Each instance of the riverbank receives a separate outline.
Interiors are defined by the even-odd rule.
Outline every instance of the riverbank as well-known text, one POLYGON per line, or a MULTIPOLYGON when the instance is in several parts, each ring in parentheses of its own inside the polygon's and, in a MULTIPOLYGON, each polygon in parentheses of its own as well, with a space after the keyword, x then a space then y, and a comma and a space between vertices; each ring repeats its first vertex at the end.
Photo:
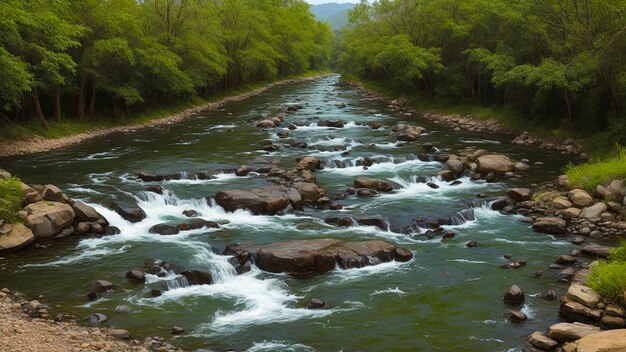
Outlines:
POLYGON ((119 121, 119 125, 107 127, 96 127, 75 133, 63 131, 70 134, 59 138, 49 138, 35 134, 30 134, 26 140, 20 140, 0 137, 0 157, 38 153, 74 145, 90 139, 120 132, 127 132, 140 129, 174 124, 202 111, 217 109, 225 104, 240 101, 259 94, 275 86, 297 82, 315 80, 325 76, 329 74, 316 72, 312 75, 306 75, 287 79, 267 84, 261 87, 244 92, 234 91, 235 95, 227 96, 211 102, 205 102, 199 105, 184 108, 179 112, 163 117, 158 114, 144 118, 139 117, 119 121))
POLYGON ((409 107, 424 114, 425 118, 441 122, 454 127, 458 126, 472 128, 479 126, 483 130, 513 134, 522 137, 515 142, 531 142, 542 147, 563 146, 570 144, 575 148, 584 149, 583 158, 602 158, 615 154, 615 141, 610 132, 606 132, 589 134, 588 131, 573 131, 560 126, 548 125, 541 121, 534 121, 514 110, 504 107, 495 108, 482 106, 472 102, 443 100, 431 97, 423 97, 415 94, 409 95, 399 90, 375 82, 358 80, 353 77, 342 76, 342 81, 375 94, 387 100, 402 100, 409 107))
POLYGON ((128 331, 120 329, 92 327, 79 325, 71 316, 60 314, 53 321, 48 311, 49 306, 36 300, 27 300, 25 296, 4 287, 0 292, 0 345, 4 352, 20 352, 24 351, 39 352, 67 352, 100 351, 133 351, 137 352, 160 351, 183 351, 175 347, 153 338, 147 338, 142 341, 132 339, 128 331))

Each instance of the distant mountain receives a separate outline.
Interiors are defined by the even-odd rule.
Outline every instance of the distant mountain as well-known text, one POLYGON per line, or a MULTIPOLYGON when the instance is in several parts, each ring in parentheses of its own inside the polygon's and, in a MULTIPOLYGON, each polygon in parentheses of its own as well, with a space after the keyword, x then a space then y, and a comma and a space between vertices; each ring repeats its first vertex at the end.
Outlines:
POLYGON ((349 3, 324 3, 326 4, 315 5, 311 5, 311 11, 315 16, 319 20, 328 23, 330 27, 334 30, 339 29, 348 23, 348 11, 353 8, 357 4, 349 3))

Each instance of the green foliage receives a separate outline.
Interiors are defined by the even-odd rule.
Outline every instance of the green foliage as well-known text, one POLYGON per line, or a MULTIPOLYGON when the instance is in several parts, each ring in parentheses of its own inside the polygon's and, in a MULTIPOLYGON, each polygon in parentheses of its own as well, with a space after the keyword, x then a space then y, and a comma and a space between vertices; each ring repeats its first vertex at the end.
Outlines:
POLYGON ((617 147, 614 155, 604 159, 594 160, 590 162, 578 165, 569 165, 566 170, 572 186, 582 188, 593 191, 597 185, 601 185, 607 181, 618 179, 626 179, 626 147, 617 147))
POLYGON ((0 3, 0 109, 2 121, 20 124, 3 128, 9 131, 4 135, 13 135, 24 127, 47 135, 71 131, 61 121, 61 115, 82 129, 82 121, 88 118, 93 122, 96 115, 114 120, 123 115, 127 118, 133 114, 192 100, 199 96, 207 97, 223 89, 230 89, 325 68, 329 60, 332 35, 329 26, 315 20, 304 0, 277 1, 271 0, 53 0, 5 0, 0 3), (34 115, 41 121, 41 129, 30 123, 34 115), (46 115, 54 111, 55 122, 47 122, 46 115))
POLYGON ((626 262, 626 241, 625 241, 620 244, 620 246, 615 248, 611 249, 610 253, 609 260, 613 261, 617 261, 626 262))
POLYGON ((1 219, 9 223, 16 223, 20 221, 20 219, 17 214, 18 211, 22 210, 21 205, 23 194, 20 180, 16 178, 7 178, 5 179, 0 179, 0 219, 1 219))
POLYGON ((588 279, 588 282, 591 288, 603 297, 611 300, 615 299, 626 290, 626 261, 600 261, 597 265, 593 267, 588 279))
MULTIPOLYGON (((591 135, 608 130, 614 126, 626 126, 626 21, 624 0, 528 0, 380 0, 371 2, 363 1, 349 12, 350 27, 343 30, 333 46, 333 65, 342 72, 366 81, 376 81, 383 85, 401 87, 410 95, 416 93, 430 98, 463 101, 470 98, 474 105, 510 107, 526 117, 526 123, 542 125, 544 129, 591 135)), ((604 136, 614 143, 624 138, 622 134, 615 133, 604 136)))

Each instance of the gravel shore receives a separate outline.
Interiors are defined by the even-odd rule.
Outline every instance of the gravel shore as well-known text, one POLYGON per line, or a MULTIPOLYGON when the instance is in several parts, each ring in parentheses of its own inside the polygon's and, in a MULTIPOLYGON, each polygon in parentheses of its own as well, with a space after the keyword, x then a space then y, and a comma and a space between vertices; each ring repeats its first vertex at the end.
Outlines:
POLYGON ((165 118, 154 120, 145 124, 127 125, 108 128, 95 128, 83 133, 71 136, 54 139, 45 138, 40 136, 34 136, 24 141, 0 139, 0 157, 37 153, 69 146, 97 137, 104 136, 118 132, 127 132, 138 129, 173 124, 181 121, 193 115, 203 111, 216 109, 227 103, 236 102, 261 93, 272 87, 285 84, 304 81, 314 80, 326 75, 319 75, 317 76, 285 80, 270 84, 250 92, 234 96, 223 98, 218 101, 191 108, 165 118))
POLYGON ((58 321, 43 317, 49 315, 45 304, 38 307, 37 312, 29 311, 34 305, 39 305, 38 301, 28 301, 20 293, 13 293, 4 287, 0 292, 0 350, 4 352, 72 352, 95 351, 133 351, 137 352, 160 351, 182 351, 166 343, 160 338, 147 338, 141 341, 130 339, 130 335, 127 330, 80 326, 74 321, 58 321))

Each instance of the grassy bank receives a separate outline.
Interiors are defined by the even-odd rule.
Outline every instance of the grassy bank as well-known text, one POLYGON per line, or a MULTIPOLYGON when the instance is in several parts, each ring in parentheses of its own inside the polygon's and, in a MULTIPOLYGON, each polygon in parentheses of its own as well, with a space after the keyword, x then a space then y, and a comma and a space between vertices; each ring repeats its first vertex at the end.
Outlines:
POLYGON ((593 267, 588 281, 590 285, 594 290, 605 298, 613 300, 626 291, 626 242, 622 242, 621 246, 616 248, 612 249, 608 260, 599 261, 598 265, 593 267))
POLYGON ((54 139, 76 135, 94 128, 106 128, 144 124, 179 113, 187 109, 215 102, 228 97, 235 96, 251 92, 271 84, 286 80, 312 77, 330 72, 329 71, 309 71, 299 75, 288 76, 276 81, 255 83, 215 93, 208 98, 196 97, 176 102, 145 112, 132 113, 128 116, 119 116, 114 118, 109 116, 99 116, 78 121, 72 118, 62 118, 61 122, 57 122, 50 119, 50 130, 45 130, 37 119, 32 119, 25 124, 0 125, 0 137, 9 140, 26 140, 31 136, 36 135, 54 139))
POLYGON ((528 131, 537 137, 547 139, 564 140, 568 138, 574 138, 583 145, 586 153, 595 157, 601 158, 611 155, 615 152, 615 138, 610 132, 598 133, 592 133, 567 129, 552 122, 538 119, 531 119, 510 107, 504 106, 496 106, 488 107, 480 105, 472 100, 464 99, 454 100, 435 97, 424 97, 415 93, 407 94, 405 90, 398 89, 390 85, 374 81, 364 81, 349 76, 341 78, 347 82, 358 83, 370 90, 377 92, 390 99, 404 98, 410 106, 419 111, 426 111, 433 110, 448 114, 455 114, 484 120, 491 119, 497 120, 504 127, 512 131, 520 133, 524 131, 528 131))
POLYGON ((4 220, 8 223, 15 223, 20 221, 18 214, 17 216, 18 211, 22 210, 21 206, 22 198, 24 193, 21 186, 21 182, 19 179, 11 177, 11 178, 0 179, 0 220, 4 220))
POLYGON ((587 163, 567 166, 566 173, 569 177, 571 185, 578 188, 582 188, 593 191, 597 186, 616 179, 626 179, 626 147, 616 147, 616 150, 606 157, 594 159, 587 163))

